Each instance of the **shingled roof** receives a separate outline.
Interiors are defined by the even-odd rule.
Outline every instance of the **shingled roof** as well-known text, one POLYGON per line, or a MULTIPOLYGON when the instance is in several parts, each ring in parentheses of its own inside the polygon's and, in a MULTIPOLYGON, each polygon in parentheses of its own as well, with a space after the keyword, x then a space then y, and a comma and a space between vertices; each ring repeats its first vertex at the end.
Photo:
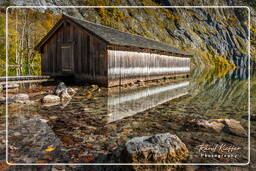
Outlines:
MULTIPOLYGON (((151 39, 142 36, 120 31, 109 27, 79 19, 71 16, 63 15, 63 19, 67 19, 72 21, 76 24, 88 31, 96 35, 107 42, 107 43, 115 45, 130 46, 138 47, 143 48, 157 50, 169 52, 182 55, 191 56, 192 54, 186 52, 171 46, 165 43, 151 39)), ((43 45, 46 40, 42 39, 40 43, 38 44, 36 48, 41 47, 41 45, 43 45)))

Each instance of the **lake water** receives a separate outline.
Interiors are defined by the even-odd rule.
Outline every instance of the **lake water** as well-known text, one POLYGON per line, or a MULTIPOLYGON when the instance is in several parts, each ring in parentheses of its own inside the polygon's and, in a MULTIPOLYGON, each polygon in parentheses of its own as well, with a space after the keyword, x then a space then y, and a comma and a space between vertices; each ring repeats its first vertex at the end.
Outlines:
MULTIPOLYGON (((80 89, 78 91, 71 101, 51 106, 43 106, 39 100, 51 90, 55 87, 53 86, 40 86, 32 87, 31 91, 24 89, 19 92, 28 92, 31 96, 33 103, 29 105, 22 105, 12 104, 8 106, 9 134, 8 138, 9 144, 9 161, 16 163, 71 163, 118 162, 111 157, 112 152, 118 153, 122 148, 126 141, 134 137, 139 136, 153 135, 157 133, 164 133, 168 132, 177 135, 186 145, 190 153, 189 163, 228 163, 233 162, 246 163, 248 159, 248 137, 242 137, 224 131, 218 132, 195 128, 189 125, 190 121, 201 119, 234 119, 240 122, 247 131, 248 127, 248 70, 239 69, 228 73, 225 75, 208 71, 195 71, 193 75, 187 79, 161 81, 159 84, 149 84, 145 87, 136 87, 131 88, 123 87, 119 87, 110 89, 87 86, 72 86, 80 89), (232 145, 241 148, 233 153, 239 156, 221 159, 214 157, 209 158, 202 157, 197 147, 203 144, 215 145, 218 144, 232 145)), ((256 74, 252 69, 251 74, 251 95, 256 92, 256 74)), ((253 95, 251 98, 251 111, 255 116, 255 104, 256 100, 253 95)), ((256 134, 255 125, 255 121, 252 121, 252 136, 254 139, 256 134)), ((5 105, 0 105, 1 110, 5 113, 5 105)), ((256 144, 254 140, 252 144, 255 148, 256 144)))

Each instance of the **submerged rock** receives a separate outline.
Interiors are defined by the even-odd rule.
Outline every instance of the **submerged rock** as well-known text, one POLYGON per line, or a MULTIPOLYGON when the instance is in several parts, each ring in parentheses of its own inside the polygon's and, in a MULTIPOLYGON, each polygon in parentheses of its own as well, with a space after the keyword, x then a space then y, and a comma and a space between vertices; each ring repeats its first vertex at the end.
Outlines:
POLYGON ((19 103, 26 104, 30 102, 29 97, 29 95, 28 94, 20 93, 21 94, 17 94, 11 97, 10 98, 10 102, 17 103, 19 103))
POLYGON ((210 129, 211 127, 214 131, 219 132, 223 129, 224 126, 225 125, 219 122, 211 122, 210 125, 210 129))
POLYGON ((197 121, 196 122, 197 126, 212 130, 216 132, 220 132, 224 127, 225 125, 222 123, 216 120, 208 120, 210 121, 206 120, 199 120, 197 121))
POLYGON ((239 121, 232 119, 218 119, 200 120, 193 120, 195 119, 188 121, 188 123, 189 124, 185 125, 191 128, 195 128, 201 130, 213 130, 216 132, 220 132, 224 130, 225 132, 233 134, 239 136, 246 136, 247 134, 246 130, 242 127, 239 121))
POLYGON ((55 95, 46 95, 44 98, 43 96, 42 103, 59 103, 60 101, 60 97, 55 95))
POLYGON ((22 94, 17 94, 13 96, 12 97, 13 100, 18 100, 16 101, 23 100, 29 100, 29 95, 28 94, 20 93, 22 94))
POLYGON ((185 144, 175 135, 173 135, 169 133, 165 133, 163 134, 157 134, 153 136, 149 136, 137 137, 133 138, 126 143, 125 146, 126 147, 123 153, 123 158, 124 162, 135 163, 178 163, 184 160, 186 160, 189 155, 188 149, 187 148, 185 144))
POLYGON ((226 129, 225 130, 232 134, 240 136, 247 136, 247 132, 241 125, 239 121, 232 119, 226 119, 224 120, 226 127, 225 127, 226 129))
POLYGON ((6 101, 5 97, 1 96, 0 97, 0 104, 4 104, 6 101))

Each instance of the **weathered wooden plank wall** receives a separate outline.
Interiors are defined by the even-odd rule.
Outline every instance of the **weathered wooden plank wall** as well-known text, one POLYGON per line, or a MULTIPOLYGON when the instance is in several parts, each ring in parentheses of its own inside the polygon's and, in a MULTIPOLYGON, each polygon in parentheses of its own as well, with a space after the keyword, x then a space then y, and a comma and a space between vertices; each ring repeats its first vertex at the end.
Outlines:
POLYGON ((92 82, 97 82, 101 83, 103 82, 107 84, 107 62, 106 43, 85 31, 79 27, 69 23, 64 23, 57 31, 45 44, 42 49, 42 59, 41 63, 42 67, 42 75, 59 75, 63 74, 62 65, 63 63, 62 58, 63 54, 61 49, 63 44, 73 44, 73 45, 74 67, 70 73, 75 75, 80 78, 92 82))
POLYGON ((179 74, 186 73, 190 72, 190 58, 186 57, 179 57, 171 56, 160 54, 149 52, 126 51, 120 50, 108 50, 108 76, 109 82, 113 82, 113 84, 117 84, 118 82, 122 84, 128 80, 135 78, 139 80, 148 80, 155 76, 162 76, 179 74))

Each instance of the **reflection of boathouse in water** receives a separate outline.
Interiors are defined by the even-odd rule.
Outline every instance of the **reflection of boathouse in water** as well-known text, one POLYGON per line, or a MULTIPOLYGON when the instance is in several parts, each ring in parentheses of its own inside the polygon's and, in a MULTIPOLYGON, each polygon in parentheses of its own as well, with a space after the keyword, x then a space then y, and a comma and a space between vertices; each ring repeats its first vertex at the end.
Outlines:
POLYGON ((107 122, 113 122, 120 119, 134 115, 138 113, 154 107, 161 104, 176 98, 178 98, 188 93, 189 81, 182 81, 180 82, 175 83, 160 85, 133 90, 123 91, 117 91, 119 92, 110 96, 109 96, 107 101, 108 111, 109 112, 107 122))
POLYGON ((133 82, 137 80, 151 80, 170 76, 185 75, 189 74, 190 68, 190 54, 161 42, 150 39, 140 36, 119 31, 115 29, 96 24, 71 17, 63 16, 60 20, 41 41, 35 48, 42 54, 42 75, 48 75, 55 76, 67 74, 71 74, 82 80, 103 85, 108 87, 133 82))

